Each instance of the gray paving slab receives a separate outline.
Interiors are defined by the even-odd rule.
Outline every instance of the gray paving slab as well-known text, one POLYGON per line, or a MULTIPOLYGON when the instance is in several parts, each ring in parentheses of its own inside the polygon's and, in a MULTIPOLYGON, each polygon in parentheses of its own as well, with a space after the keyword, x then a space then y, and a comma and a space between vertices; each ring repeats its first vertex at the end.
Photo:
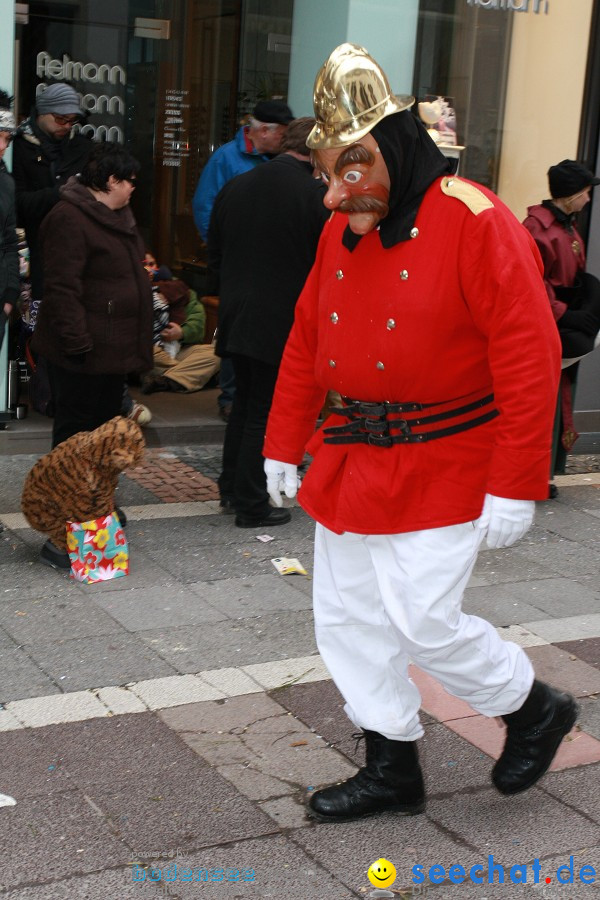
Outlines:
POLYGON ((478 587, 468 587, 465 592, 463 606, 465 613, 482 617, 496 626, 504 626, 516 624, 535 618, 542 617, 540 610, 519 598, 513 589, 520 586, 521 582, 506 582, 501 584, 478 587))
POLYGON ((584 731, 600 741, 600 699, 597 697, 581 698, 579 702, 580 707, 579 724, 584 731))
POLYGON ((312 609, 311 597, 297 588, 301 578, 283 577, 277 574, 274 567, 272 573, 245 578, 232 578, 209 583, 203 582, 188 584, 187 589, 200 597, 216 609, 233 619, 243 619, 249 617, 269 614, 274 611, 312 609))
POLYGON ((92 875, 75 877, 11 891, 7 896, 12 900, 118 900, 151 900, 161 896, 160 886, 149 883, 147 885, 134 883, 131 879, 131 870, 128 866, 120 869, 108 870, 92 875))
POLYGON ((248 695, 243 697, 231 698, 224 703, 206 702, 163 711, 159 715, 164 722, 177 731, 188 745, 227 778, 248 798, 262 801, 291 794, 301 805, 307 786, 351 776, 356 768, 342 757, 330 751, 326 744, 304 724, 289 714, 285 709, 265 695, 248 695))
POLYGON ((526 648, 526 652, 532 661, 538 678, 570 692, 579 697, 600 693, 600 671, 577 658, 565 651, 553 646, 537 646, 526 648))
MULTIPOLYGON (((61 572, 39 563, 38 555, 44 539, 36 535, 34 548, 28 548, 28 559, 15 562, 8 562, 0 567, 0 602, 4 599, 16 598, 20 600, 40 598, 48 596, 58 597, 62 595, 71 596, 80 596, 80 586, 70 579, 68 572, 61 572)), ((25 533, 19 532, 20 536, 25 533)), ((29 534, 35 535, 34 531, 29 534)))
POLYGON ((96 605, 100 607, 115 621, 131 632, 172 627, 203 624, 214 624, 227 618, 226 614, 202 598, 202 591, 192 591, 191 586, 172 584, 167 586, 163 585, 153 585, 122 592, 108 592, 94 597, 96 605))
POLYGON ((600 668, 600 637, 594 638, 580 639, 572 641, 560 642, 556 644, 558 648, 576 656, 591 665, 600 668))
POLYGON ((233 621, 229 620, 213 625, 190 626, 167 629, 151 629, 139 632, 138 637, 182 674, 199 672, 203 670, 270 661, 308 655, 315 652, 314 629, 311 610, 302 610, 275 614, 258 618, 233 621))
POLYGON ((2 858, 0 862, 0 888, 5 889, 37 881, 64 879, 66 876, 97 871, 103 868, 125 864, 128 857, 128 848, 111 830, 87 801, 83 793, 74 790, 64 793, 32 797, 14 806, 2 810, 2 858))
POLYGON ((20 504, 23 485, 26 476, 41 454, 32 453, 3 456, 1 461, 2 483, 2 501, 0 505, 1 513, 20 512, 20 504))
POLYGON ((560 574, 549 567, 545 562, 539 563, 525 555, 524 544, 520 543, 517 549, 510 548, 498 551, 482 550, 479 555, 474 570, 474 575, 485 579, 487 584, 496 584, 506 582, 515 582, 545 578, 560 574))
POLYGON ((125 473, 119 478, 119 482, 116 493, 116 504, 122 507, 152 504, 159 502, 157 497, 149 490, 130 477, 125 473))
POLYGON ((85 791, 109 786, 121 791, 132 779, 146 778, 155 782, 163 776, 192 765, 195 771, 201 763, 189 750, 174 731, 170 729, 153 713, 148 712, 48 726, 36 730, 36 735, 49 749, 49 755, 85 791))
MULTIPOLYGON (((27 545, 20 538, 17 532, 9 530, 4 530, 0 535, 0 567, 10 563, 18 564, 21 563, 28 564, 31 560, 31 553, 27 545)), ((2 575, 2 568, 0 568, 0 582, 3 582, 5 576, 2 575)))
POLYGON ((126 633, 120 624, 100 609, 93 601, 89 601, 80 595, 59 596, 55 597, 50 592, 43 598, 21 599, 8 599, 0 600, 0 623, 17 642, 25 645, 54 640, 65 640, 117 633, 126 633))
MULTIPOLYGON (((490 614, 494 614, 494 602, 501 611, 510 607, 509 613, 522 611, 523 617, 518 619, 518 623, 534 620, 529 611, 536 608, 541 614, 536 618, 570 616, 596 612, 600 610, 600 592, 565 578, 545 578, 545 579, 508 583, 492 586, 486 589, 480 588, 477 592, 468 587, 465 596, 465 609, 473 602, 482 604, 482 611, 489 604, 490 614)), ((510 624, 495 621, 490 618, 496 624, 510 624)), ((483 611, 480 615, 487 617, 483 611)))
POLYGON ((255 638, 265 660, 283 659, 313 655, 317 653, 312 609, 301 609, 276 612, 244 620, 246 626, 255 638))
POLYGON ((145 588, 149 585, 161 585, 167 589, 178 582, 177 577, 162 565, 163 559, 160 550, 153 555, 141 552, 134 544, 129 543, 129 574, 125 577, 118 578, 92 584, 77 583, 78 590, 87 596, 115 592, 125 592, 140 588, 145 588))
MULTIPOLYGON (((600 826, 600 764, 593 764, 576 769, 550 773, 546 776, 542 785, 543 790, 571 808, 576 809, 583 813, 600 826)), ((587 845, 573 843, 572 849, 588 846, 595 842, 591 842, 587 845)))
MULTIPOLYGON (((308 725, 331 746, 343 754, 354 764, 358 766, 362 764, 364 749, 352 735, 358 731, 346 715, 343 708, 344 700, 332 680, 293 685, 270 692, 270 696, 278 703, 286 708, 296 717, 308 725)), ((421 720, 425 726, 437 721, 422 711, 421 720)))
POLYGON ((575 540, 563 538, 556 538, 541 546, 531 547, 523 546, 520 551, 532 564, 546 569, 547 574, 558 575, 566 578, 600 573, 600 552, 585 546, 575 540))
POLYGON ((452 834, 456 834, 486 857, 492 852, 496 861, 505 865, 512 865, 519 861, 559 853, 569 853, 578 848, 593 846, 600 841, 600 827, 583 815, 537 788, 510 798, 503 798, 491 788, 473 794, 465 793, 442 799, 434 799, 428 804, 427 813, 430 819, 452 834))
MULTIPOLYGON (((271 558, 279 556, 296 556, 293 542, 274 541, 266 545, 256 541, 252 542, 246 533, 244 540, 230 541, 227 535, 224 540, 216 540, 210 547, 210 553, 204 547, 196 543, 192 546, 182 547, 178 553, 177 559, 165 558, 161 564, 183 583, 194 583, 205 580, 210 581, 235 577, 247 577, 270 574, 273 570, 271 558)), ((213 517, 205 516, 202 522, 213 517)), ((236 530, 246 532, 246 528, 236 530)))
POLYGON ((202 853, 188 855, 179 863, 175 881, 170 886, 181 900, 196 900, 200 897, 215 900, 266 900, 273 898, 285 898, 289 900, 349 900, 360 895, 343 885, 343 879, 332 877, 328 869, 308 854, 293 840, 281 835, 265 839, 248 840, 234 843, 226 847, 214 846, 202 853), (208 878, 208 881, 185 883, 180 878, 186 870, 191 870, 191 878, 208 878))
POLYGON ((460 792, 478 786, 487 786, 490 782, 491 763, 489 757, 480 750, 442 725, 438 724, 425 728, 425 734, 418 744, 420 761, 424 773, 427 796, 432 798, 439 794, 460 792))
POLYGON ((542 513, 538 510, 536 517, 536 522, 552 534, 561 536, 571 541, 576 541, 581 543, 594 542, 598 541, 598 535, 600 524, 594 516, 583 510, 574 509, 559 503, 550 510, 547 503, 542 513))
POLYGON ((1 791, 15 798, 19 804, 30 798, 49 795, 75 789, 77 785, 68 772, 58 752, 43 739, 38 730, 22 729, 0 733, 0 759, 2 760, 1 791))
POLYGON ((31 658, 29 653, 13 643, 9 647, 5 644, 0 653, 0 703, 27 698, 45 696, 62 692, 58 680, 53 678, 51 673, 44 669, 39 662, 31 658))
POLYGON ((154 715, 142 713, 67 725, 50 726, 42 730, 42 738, 59 756, 62 766, 112 825, 135 854, 158 848, 182 847, 190 849, 220 842, 272 832, 277 829, 271 819, 243 797, 234 787, 154 715))
POLYGON ((197 625, 167 629, 151 629, 139 632, 137 636, 141 640, 178 672, 182 674, 195 673, 206 670, 266 661, 256 640, 243 623, 228 620, 214 625, 197 625))
POLYGON ((414 865, 438 863, 448 869, 450 865, 459 863, 469 867, 481 861, 481 854, 465 844, 459 835, 441 829, 425 815, 407 817, 386 815, 344 824, 341 828, 335 824, 317 824, 291 832, 290 836, 315 860, 361 897, 367 896, 372 889, 367 877, 367 870, 372 863, 382 857, 392 862, 397 871, 397 878, 393 885, 394 890, 406 890, 409 898, 413 879, 412 869, 414 865))
POLYGON ((28 645, 27 650, 32 659, 60 685, 63 691, 75 691, 112 685, 121 685, 140 680, 176 674, 176 670, 136 635, 118 633, 85 638, 28 645))

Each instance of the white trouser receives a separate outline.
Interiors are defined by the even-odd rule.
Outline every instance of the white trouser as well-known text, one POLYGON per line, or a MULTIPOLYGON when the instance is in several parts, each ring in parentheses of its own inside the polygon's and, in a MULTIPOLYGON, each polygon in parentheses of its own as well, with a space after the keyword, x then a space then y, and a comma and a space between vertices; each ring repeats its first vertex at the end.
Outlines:
POLYGON ((391 739, 412 741, 424 734, 419 720, 420 694, 407 673, 409 661, 437 679, 449 693, 466 701, 476 712, 492 717, 519 710, 530 691, 535 674, 525 652, 515 644, 501 640, 495 628, 481 618, 461 612, 462 597, 472 571, 485 530, 477 521, 458 525, 393 535, 336 534, 320 525, 316 526, 314 576, 314 612, 317 644, 322 657, 346 702, 345 711, 357 727, 379 732, 391 739))

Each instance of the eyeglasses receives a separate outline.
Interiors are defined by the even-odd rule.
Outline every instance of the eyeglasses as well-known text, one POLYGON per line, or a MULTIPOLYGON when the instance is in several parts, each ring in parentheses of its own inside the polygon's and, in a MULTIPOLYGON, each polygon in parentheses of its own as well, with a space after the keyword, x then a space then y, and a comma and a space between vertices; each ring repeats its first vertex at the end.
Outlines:
POLYGON ((65 125, 74 126, 77 122, 79 118, 78 116, 74 116, 68 117, 55 114, 51 113, 54 120, 58 125, 65 125))
POLYGON ((136 186, 136 181, 137 181, 136 177, 130 176, 132 177, 125 177, 121 180, 126 181, 129 183, 134 187, 136 186))

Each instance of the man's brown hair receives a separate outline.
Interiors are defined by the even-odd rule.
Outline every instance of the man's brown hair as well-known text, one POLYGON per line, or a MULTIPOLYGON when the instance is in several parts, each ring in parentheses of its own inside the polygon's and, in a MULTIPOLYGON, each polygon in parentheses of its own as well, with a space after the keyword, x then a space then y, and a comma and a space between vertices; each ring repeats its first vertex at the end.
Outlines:
POLYGON ((292 121, 287 127, 281 143, 280 153, 292 151, 308 158, 310 153, 306 143, 309 134, 314 126, 316 121, 314 117, 301 117, 292 121))

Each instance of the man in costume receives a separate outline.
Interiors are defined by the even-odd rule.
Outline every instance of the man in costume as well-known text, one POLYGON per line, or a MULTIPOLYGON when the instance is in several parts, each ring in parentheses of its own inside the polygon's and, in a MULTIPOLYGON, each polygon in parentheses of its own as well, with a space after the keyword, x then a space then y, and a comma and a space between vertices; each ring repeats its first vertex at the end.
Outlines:
POLYGON ((345 700, 348 717, 365 733, 367 763, 350 779, 311 794, 308 813, 322 821, 344 821, 387 810, 409 815, 423 811, 425 798, 416 741, 424 733, 419 721, 420 694, 406 672, 410 660, 482 715, 504 718, 507 742, 491 776, 497 790, 509 795, 530 788, 547 770, 563 737, 575 723, 578 708, 573 698, 535 680, 531 663, 521 648, 503 640, 487 621, 461 612, 462 597, 484 537, 491 549, 510 546, 525 535, 533 520, 535 501, 546 498, 552 424, 561 352, 541 275, 539 255, 529 235, 493 193, 451 174, 450 165, 409 110, 414 98, 393 96, 384 72, 362 47, 345 43, 333 51, 317 76, 314 100, 317 123, 307 142, 328 189, 324 203, 334 213, 323 230, 315 264, 296 307, 296 319, 282 361, 264 447, 268 488, 274 502, 295 494, 298 465, 305 449, 314 457, 298 497, 303 508, 316 520, 314 598, 316 638, 322 656, 345 700), (328 389, 340 392, 344 405, 313 435, 314 421, 328 389))

